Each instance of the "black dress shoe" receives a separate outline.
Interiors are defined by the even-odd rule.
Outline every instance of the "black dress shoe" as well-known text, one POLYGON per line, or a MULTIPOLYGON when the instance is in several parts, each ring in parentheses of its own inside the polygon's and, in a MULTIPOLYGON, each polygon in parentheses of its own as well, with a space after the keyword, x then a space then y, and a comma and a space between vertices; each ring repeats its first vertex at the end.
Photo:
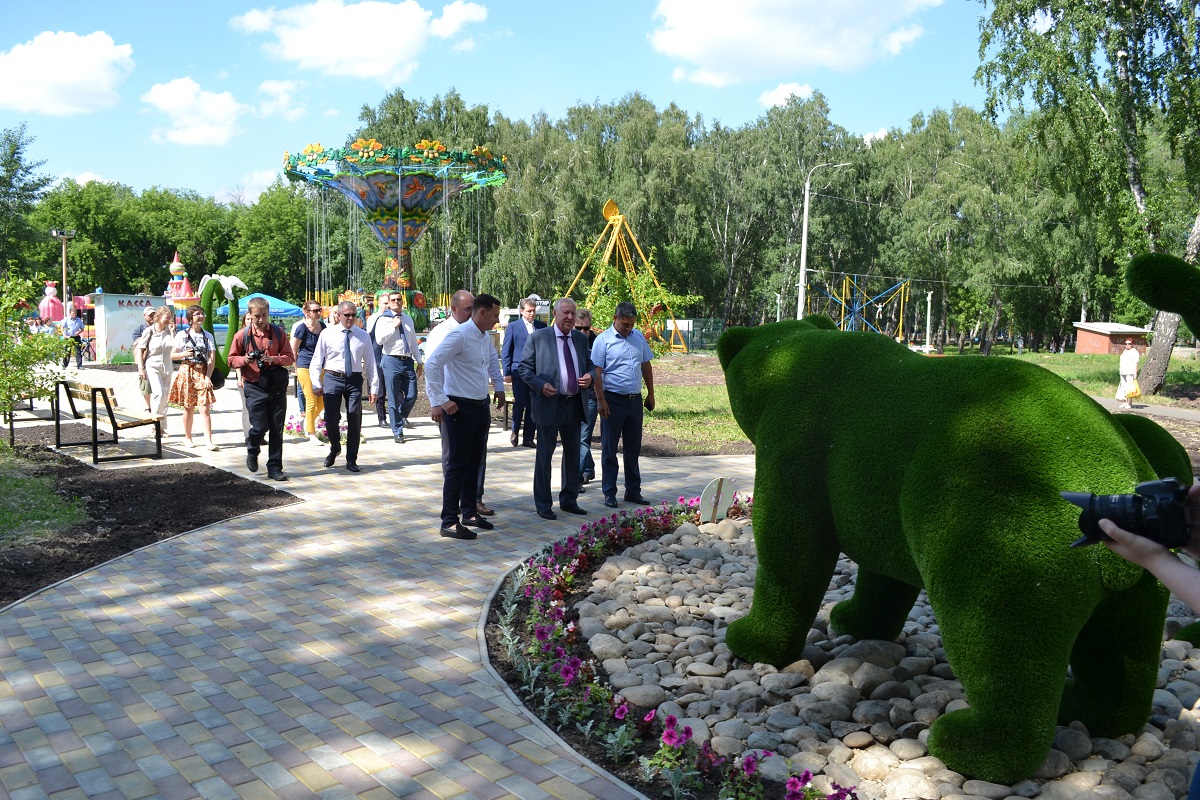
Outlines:
POLYGON ((349 472, 357 473, 362 472, 356 463, 347 463, 346 468, 349 472))
POLYGON ((269 471, 267 476, 269 480, 278 481, 285 481, 289 480, 288 476, 280 470, 274 471, 269 471))
POLYGON ((578 488, 578 492, 577 493, 581 494, 586 492, 586 488, 581 484, 578 488))
POLYGON ((557 515, 551 510, 538 510, 537 515, 542 518, 548 520, 553 520, 557 519, 557 515))
POLYGON ((463 525, 474 528, 479 528, 485 530, 491 530, 495 527, 493 523, 480 516, 476 515, 477 516, 464 517, 462 521, 463 525))
POLYGON ((456 523, 451 526, 443 525, 440 529, 440 534, 442 537, 469 540, 477 538, 477 534, 460 524, 456 523))
POLYGON ((604 505, 609 508, 617 508, 619 504, 618 503, 614 496, 613 498, 605 498, 604 505))
POLYGON ((522 447, 532 448, 536 448, 536 442, 532 441, 526 441, 522 443, 522 447))
POLYGON ((509 438, 511 445, 515 447, 518 446, 518 437, 516 433, 511 433, 509 438))
POLYGON ((401 433, 394 436, 395 443, 400 444, 405 444, 406 442, 405 436, 401 433))
POLYGON ((328 468, 333 466, 337 457, 336 454, 330 454, 325 457, 324 462, 324 466, 328 468))
POLYGON ((649 501, 639 494, 634 494, 626 493, 623 498, 627 502, 644 505, 650 505, 649 501))
POLYGON ((586 515, 588 512, 576 504, 570 505, 561 505, 560 503, 559 509, 565 512, 582 515, 586 515))
POLYGON ((246 465, 248 470, 253 473, 258 471, 259 467, 257 455, 246 454, 246 465))
POLYGON ((481 501, 478 501, 476 505, 476 511, 478 515, 485 516, 493 516, 496 514, 495 510, 485 504, 481 501))

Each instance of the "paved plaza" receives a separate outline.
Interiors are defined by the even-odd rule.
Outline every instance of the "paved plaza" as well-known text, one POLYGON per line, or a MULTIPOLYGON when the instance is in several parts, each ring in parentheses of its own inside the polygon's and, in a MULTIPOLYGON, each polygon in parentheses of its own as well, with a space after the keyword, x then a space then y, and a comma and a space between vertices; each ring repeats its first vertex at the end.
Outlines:
MULTIPOLYGON (((642 797, 575 754, 526 712, 487 665, 481 618, 489 595, 509 567, 604 511, 597 482, 579 499, 589 516, 562 514, 553 522, 535 516, 532 498, 533 449, 510 447, 506 432, 493 428, 489 449, 486 501, 497 510, 496 528, 467 543, 438 537, 441 479, 437 427, 423 418, 402 446, 366 412, 359 475, 321 465, 325 450, 287 440, 283 462, 291 481, 277 485, 245 471, 239 396, 233 383, 219 392, 213 425, 220 452, 181 449, 179 412, 172 409, 166 462, 194 459, 286 489, 304 502, 223 521, 134 552, 0 609, 0 795, 15 800, 97 798, 301 798, 621 798, 642 797)), ((712 477, 733 476, 739 490, 753 487, 752 456, 643 459, 646 497, 653 501, 697 494, 712 477)), ((80 380, 114 388, 122 405, 140 407, 135 374, 83 369, 80 380)), ((128 472, 130 493, 164 462, 143 460, 101 465, 128 472)), ((128 432, 133 447, 149 445, 143 428, 128 432)), ((90 447, 63 451, 90 461, 90 447)))

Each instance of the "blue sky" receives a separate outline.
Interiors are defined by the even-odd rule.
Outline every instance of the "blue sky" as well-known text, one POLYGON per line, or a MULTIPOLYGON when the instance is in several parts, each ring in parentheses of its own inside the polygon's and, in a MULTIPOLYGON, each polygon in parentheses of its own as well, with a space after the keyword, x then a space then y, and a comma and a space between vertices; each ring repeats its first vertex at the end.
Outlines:
MULTIPOLYGON (((316 141, 336 147, 357 127, 358 112, 398 86, 411 98, 430 98, 454 87, 469 105, 482 104, 511 118, 528 118, 541 110, 556 120, 575 103, 608 102, 638 90, 661 108, 673 101, 690 114, 738 127, 790 93, 823 92, 833 121, 858 135, 907 125, 914 114, 959 103, 980 107, 984 92, 974 84, 981 4, 970 0, 660 0, 656 2, 560 3, 507 0, 471 2, 322 0, 271 4, 226 0, 186 3, 137 0, 21 3, 5 0, 0 35, 0 129, 25 122, 36 141, 29 152, 50 175, 121 182, 139 191, 155 185, 250 201, 279 174, 282 155, 316 141)), ((456 149, 476 143, 445 142, 456 149)))

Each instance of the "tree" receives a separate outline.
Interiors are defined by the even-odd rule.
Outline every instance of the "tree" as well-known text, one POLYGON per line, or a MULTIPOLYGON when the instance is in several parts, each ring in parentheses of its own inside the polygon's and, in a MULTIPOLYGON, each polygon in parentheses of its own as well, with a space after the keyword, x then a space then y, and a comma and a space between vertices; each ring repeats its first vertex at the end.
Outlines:
POLYGON ((0 130, 0 268, 7 268, 7 264, 14 263, 20 268, 27 268, 26 248, 40 236, 47 236, 49 229, 40 233, 31 227, 28 218, 45 189, 53 181, 50 176, 36 173, 45 161, 29 162, 27 151, 35 139, 27 135, 25 122, 15 128, 0 130))
POLYGON ((240 213, 236 222, 238 237, 231 248, 229 264, 222 269, 223 274, 234 275, 242 279, 252 292, 263 292, 287 299, 298 300, 304 297, 308 206, 303 183, 284 184, 280 178, 261 195, 257 203, 240 213))
POLYGON ((17 277, 11 267, 6 274, 0 274, 0 415, 6 416, 12 413, 16 399, 27 396, 48 397, 53 394, 57 374, 50 368, 63 356, 65 340, 55 335, 32 332, 24 320, 37 309, 32 298, 40 296, 39 285, 32 280, 17 277))
MULTIPOLYGON (((1168 250, 1162 238, 1162 218, 1145 185, 1146 128, 1161 112, 1174 149, 1181 153, 1189 186, 1194 190, 1200 185, 1200 144, 1194 134, 1200 126, 1200 33, 1200 4, 1194 0, 1175 3, 1128 3, 1111 0, 1086 4, 1061 0, 994 0, 995 7, 981 25, 979 78, 986 83, 990 114, 1003 104, 1020 108, 1027 94, 1044 113, 1042 135, 1049 136, 1060 119, 1069 135, 1058 139, 1064 157, 1063 168, 1070 171, 1080 189, 1090 186, 1096 203, 1112 202, 1119 191, 1131 199, 1141 224, 1141 241, 1129 242, 1129 249, 1155 252, 1168 250)), ((1178 327, 1179 315, 1160 313, 1155 323, 1155 339, 1139 378, 1144 392, 1154 393, 1161 387, 1178 327)), ((1200 215, 1193 206, 1194 221, 1184 257, 1193 264, 1200 255, 1200 215)))

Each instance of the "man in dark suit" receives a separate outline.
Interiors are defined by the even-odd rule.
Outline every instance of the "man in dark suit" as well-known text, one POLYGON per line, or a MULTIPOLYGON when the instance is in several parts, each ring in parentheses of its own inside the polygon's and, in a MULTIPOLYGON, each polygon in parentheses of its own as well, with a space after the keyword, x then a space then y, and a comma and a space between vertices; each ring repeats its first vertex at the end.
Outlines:
POLYGON ((529 388, 521 378, 517 369, 523 354, 526 341, 533 331, 546 328, 546 324, 535 319, 536 301, 532 296, 520 301, 518 308, 521 317, 507 326, 502 347, 502 367, 506 381, 511 383, 513 396, 510 441, 514 447, 518 445, 519 435, 524 431, 522 444, 527 447, 534 447, 534 431, 531 415, 529 388))
POLYGON ((570 513, 586 514, 577 501, 580 486, 579 463, 580 434, 586 390, 596 381, 598 392, 602 390, 590 358, 586 336, 575 329, 576 303, 569 298, 561 298, 554 304, 554 326, 532 332, 527 339, 518 368, 519 377, 529 387, 533 421, 537 429, 537 440, 533 490, 537 514, 545 519, 555 519, 550 484, 551 460, 560 434, 563 444, 559 509, 570 513))

